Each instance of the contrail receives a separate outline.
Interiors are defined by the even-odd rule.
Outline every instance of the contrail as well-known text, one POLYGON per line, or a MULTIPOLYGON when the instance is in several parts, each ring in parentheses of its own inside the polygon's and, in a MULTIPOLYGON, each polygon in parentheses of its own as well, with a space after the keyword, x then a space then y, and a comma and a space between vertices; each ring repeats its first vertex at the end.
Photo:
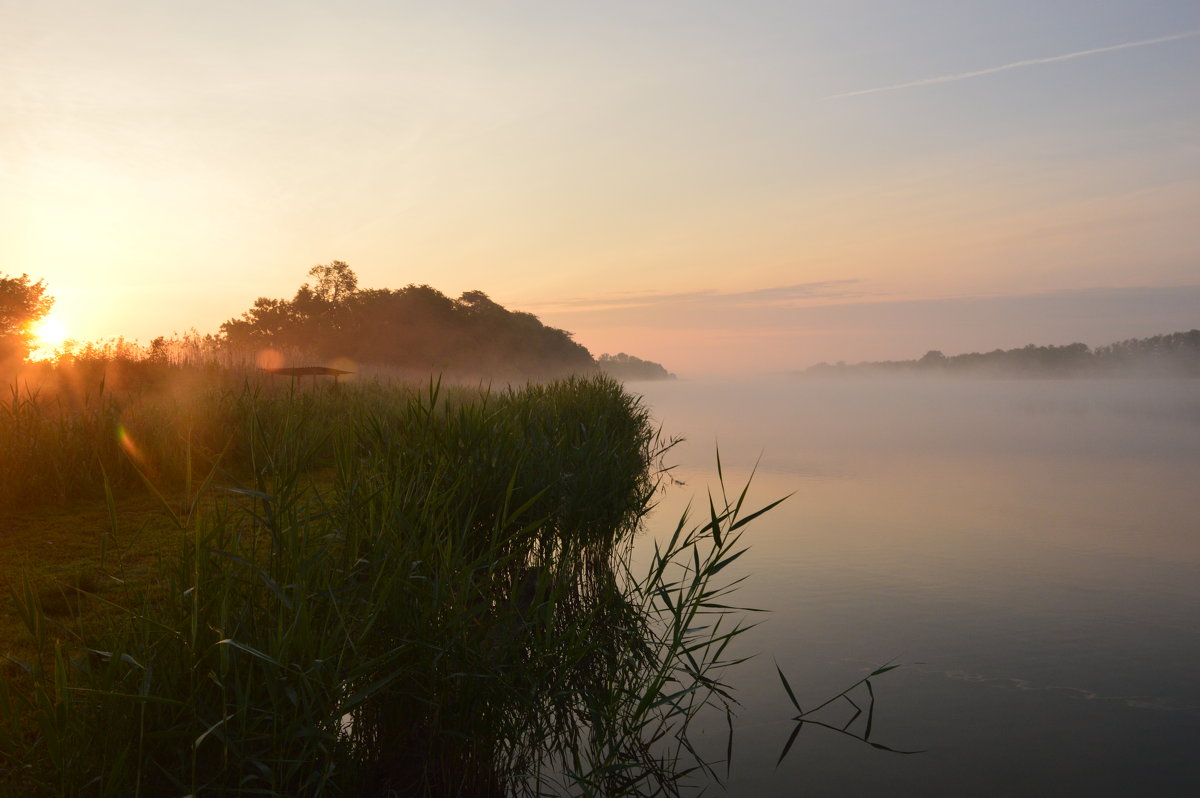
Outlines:
POLYGON ((1189 31, 1156 38, 1148 39, 1095 48, 1054 56, 1023 60, 979 70, 953 74, 832 95, 820 99, 824 100, 839 99, 876 93, 963 80, 1029 66, 1065 61, 1091 55, 1145 46, 1194 37, 1200 34, 1200 28, 1189 31))

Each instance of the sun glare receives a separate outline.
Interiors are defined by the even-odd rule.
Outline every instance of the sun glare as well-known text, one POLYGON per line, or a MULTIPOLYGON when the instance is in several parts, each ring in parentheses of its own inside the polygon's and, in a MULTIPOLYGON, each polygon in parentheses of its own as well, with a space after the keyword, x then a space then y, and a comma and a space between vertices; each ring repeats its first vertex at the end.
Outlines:
POLYGON ((51 316, 42 321, 34 329, 37 346, 41 349, 54 349, 62 345, 68 339, 68 331, 64 323, 58 318, 51 316))

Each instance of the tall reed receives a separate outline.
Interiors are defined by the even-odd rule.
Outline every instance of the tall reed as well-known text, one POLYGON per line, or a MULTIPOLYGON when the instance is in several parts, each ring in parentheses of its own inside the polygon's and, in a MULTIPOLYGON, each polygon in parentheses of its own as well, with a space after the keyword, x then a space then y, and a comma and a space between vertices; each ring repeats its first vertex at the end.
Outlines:
MULTIPOLYGON (((711 503, 707 520, 693 528, 682 518, 672 538, 659 544, 647 573, 634 573, 630 553, 634 537, 655 496, 657 465, 669 444, 658 437, 644 407, 609 378, 597 377, 496 392, 403 391, 367 386, 334 392, 227 392, 214 398, 229 437, 193 481, 216 492, 177 517, 178 554, 163 559, 158 576, 99 627, 54 636, 28 585, 13 595, 38 652, 17 679, 0 681, 0 784, 14 795, 607 795, 677 794, 688 776, 712 770, 689 745, 688 724, 705 705, 728 711, 733 698, 720 680, 729 643, 742 629, 726 605, 720 572, 741 553, 744 496, 711 503)), ((136 475, 155 484, 137 462, 136 475)))

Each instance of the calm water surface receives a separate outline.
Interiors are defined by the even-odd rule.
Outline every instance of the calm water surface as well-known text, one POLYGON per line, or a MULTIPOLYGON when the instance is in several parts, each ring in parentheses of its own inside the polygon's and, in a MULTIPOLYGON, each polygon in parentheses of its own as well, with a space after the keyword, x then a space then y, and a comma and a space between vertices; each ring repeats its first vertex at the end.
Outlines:
MULTIPOLYGON (((734 678, 741 701, 729 794, 765 796, 1200 795, 1200 381, 809 381, 783 377, 752 382, 685 381, 635 385, 669 434, 687 436, 671 457, 685 486, 671 489, 650 523, 650 536, 670 527, 691 498, 706 503, 705 490, 716 486, 715 451, 719 447, 728 485, 738 490, 761 455, 750 497, 758 505, 793 492, 793 497, 750 527, 740 602, 771 610, 744 643, 757 657, 734 678), (893 658, 905 666, 875 680, 877 703, 872 739, 892 747, 926 750, 915 756, 897 756, 807 725, 781 766, 774 763, 794 726, 774 662, 786 672, 802 704, 814 705, 893 658)), ((706 735, 717 752, 724 744, 716 729, 706 735)), ((850 716, 831 706, 830 723, 850 716)))

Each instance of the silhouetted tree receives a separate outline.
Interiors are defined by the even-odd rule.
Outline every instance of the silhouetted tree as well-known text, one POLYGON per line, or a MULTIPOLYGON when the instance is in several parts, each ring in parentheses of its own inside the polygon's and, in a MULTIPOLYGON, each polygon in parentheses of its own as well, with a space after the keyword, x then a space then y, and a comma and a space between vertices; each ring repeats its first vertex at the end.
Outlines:
POLYGON ((591 354, 565 331, 546 326, 533 314, 508 310, 481 291, 465 291, 456 301, 427 285, 410 285, 400 289, 359 289, 356 275, 344 262, 338 261, 309 270, 316 284, 304 283, 291 300, 259 298, 251 309, 220 327, 226 340, 233 345, 301 350, 322 357, 346 356, 354 360, 425 370, 537 376, 596 368, 591 354))
POLYGON ((290 346, 297 344, 299 328, 297 314, 291 303, 285 300, 259 297, 248 311, 242 313, 240 318, 227 321, 221 325, 221 331, 228 341, 238 346, 255 347, 275 346, 279 347, 290 346))
POLYGON ((34 333, 32 326, 47 315, 55 299, 45 293, 46 286, 43 280, 33 282, 26 273, 18 277, 0 276, 0 362, 12 359, 22 360, 27 356, 34 333))
POLYGON ((626 380, 651 380, 674 379, 676 375, 670 374, 663 365, 621 352, 615 355, 607 354, 601 354, 597 360, 600 369, 619 379, 626 380))
POLYGON ((945 366, 947 359, 946 357, 940 350, 930 350, 917 362, 920 367, 933 368, 945 366))
MULTIPOLYGON (((317 279, 317 285, 311 289, 314 296, 319 300, 333 305, 337 305, 349 299, 357 291, 357 276, 345 262, 335 260, 326 265, 316 265, 309 270, 308 275, 317 279)), ((308 288, 307 282, 302 288, 308 288)))

